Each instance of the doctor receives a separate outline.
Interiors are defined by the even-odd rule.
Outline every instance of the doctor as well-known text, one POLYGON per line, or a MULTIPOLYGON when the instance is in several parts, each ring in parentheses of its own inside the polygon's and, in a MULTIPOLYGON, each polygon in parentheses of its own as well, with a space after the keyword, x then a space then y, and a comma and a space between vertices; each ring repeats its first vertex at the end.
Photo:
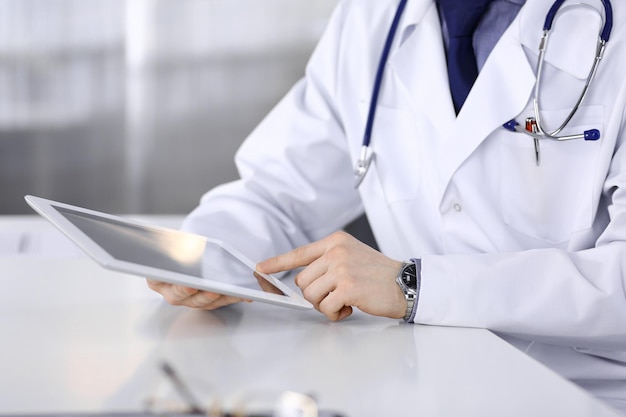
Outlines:
MULTIPOLYGON (((257 268, 270 274, 303 266, 296 279, 305 297, 332 321, 347 318, 355 307, 372 314, 424 324, 489 328, 531 355, 626 413, 626 124, 626 7, 620 2, 614 6, 611 36, 582 104, 556 136, 599 132, 600 139, 551 140, 538 134, 554 132, 569 116, 584 88, 596 54, 598 35, 607 25, 606 1, 587 0, 589 7, 565 0, 554 21, 548 48, 540 61, 538 47, 552 2, 543 0, 461 0, 462 14, 477 14, 478 23, 466 23, 461 35, 454 32, 459 23, 453 0, 409 0, 400 15, 398 0, 342 0, 307 67, 306 74, 247 139, 235 156, 242 179, 211 190, 185 221, 185 229, 231 242, 253 259, 266 259, 257 268), (367 213, 380 253, 339 230, 363 213, 367 213), (375 111, 366 157, 374 155, 356 188, 354 168, 364 153, 363 135, 372 103, 375 111), (539 138, 502 128, 505 123, 538 116, 527 127, 539 138), (371 97, 380 62, 384 69, 377 98, 371 97), (458 37, 469 34, 472 65, 467 64, 467 41, 458 37), (390 32, 389 57, 380 59, 390 32), (533 99, 538 98, 539 114, 535 111, 533 99)), ((172 303, 210 310, 239 300, 150 281, 149 285, 172 303)))

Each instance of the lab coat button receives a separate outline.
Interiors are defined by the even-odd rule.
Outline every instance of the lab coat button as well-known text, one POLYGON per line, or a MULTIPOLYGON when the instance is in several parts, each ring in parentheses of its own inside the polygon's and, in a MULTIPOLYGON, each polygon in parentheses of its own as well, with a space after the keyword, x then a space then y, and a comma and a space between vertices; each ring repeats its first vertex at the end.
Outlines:
POLYGON ((455 203, 453 206, 453 208, 456 212, 460 212, 462 211, 462 207, 459 203, 455 203))

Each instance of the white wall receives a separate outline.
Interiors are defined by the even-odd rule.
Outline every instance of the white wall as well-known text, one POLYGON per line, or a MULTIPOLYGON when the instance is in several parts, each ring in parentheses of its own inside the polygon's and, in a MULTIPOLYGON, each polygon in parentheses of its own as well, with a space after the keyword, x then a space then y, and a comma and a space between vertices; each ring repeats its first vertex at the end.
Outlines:
POLYGON ((290 49, 316 40, 323 29, 331 9, 336 4, 336 0, 317 0, 313 1, 291 0, 127 0, 126 7, 127 63, 136 65, 152 61, 191 58, 189 57, 260 53, 278 49, 290 49))
POLYGON ((184 213, 193 208, 204 190, 237 177, 231 157, 243 139, 298 78, 337 0, 65 0, 0 0, 0 194, 0 214, 30 212, 23 202, 23 194, 37 194, 107 211, 145 213, 184 213))

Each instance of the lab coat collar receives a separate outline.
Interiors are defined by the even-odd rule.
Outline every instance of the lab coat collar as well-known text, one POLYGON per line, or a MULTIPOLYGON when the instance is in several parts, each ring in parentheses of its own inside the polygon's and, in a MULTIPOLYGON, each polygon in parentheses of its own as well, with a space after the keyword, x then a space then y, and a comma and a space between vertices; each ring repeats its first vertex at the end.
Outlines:
POLYGON ((415 110, 426 114, 440 134, 445 136, 456 118, 449 90, 447 77, 442 77, 441 73, 447 73, 446 64, 446 59, 437 7, 433 0, 424 1, 410 1, 406 8, 398 47, 389 59, 389 71, 396 74, 408 93, 410 103, 417 107, 415 110))
POLYGON ((432 0, 409 0, 407 3, 400 26, 400 30, 399 33, 406 34, 407 30, 411 31, 413 27, 421 22, 424 18, 426 14, 430 12, 432 8, 436 8, 436 3, 432 0))

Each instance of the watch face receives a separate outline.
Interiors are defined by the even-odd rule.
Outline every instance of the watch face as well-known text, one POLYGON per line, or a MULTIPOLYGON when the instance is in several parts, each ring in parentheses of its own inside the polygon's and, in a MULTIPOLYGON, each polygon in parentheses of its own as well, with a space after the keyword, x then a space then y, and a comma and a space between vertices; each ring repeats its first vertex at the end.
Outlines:
POLYGON ((402 272, 401 277, 402 280, 407 287, 412 289, 416 289, 417 287, 416 268, 415 264, 410 264, 405 267, 402 272))

